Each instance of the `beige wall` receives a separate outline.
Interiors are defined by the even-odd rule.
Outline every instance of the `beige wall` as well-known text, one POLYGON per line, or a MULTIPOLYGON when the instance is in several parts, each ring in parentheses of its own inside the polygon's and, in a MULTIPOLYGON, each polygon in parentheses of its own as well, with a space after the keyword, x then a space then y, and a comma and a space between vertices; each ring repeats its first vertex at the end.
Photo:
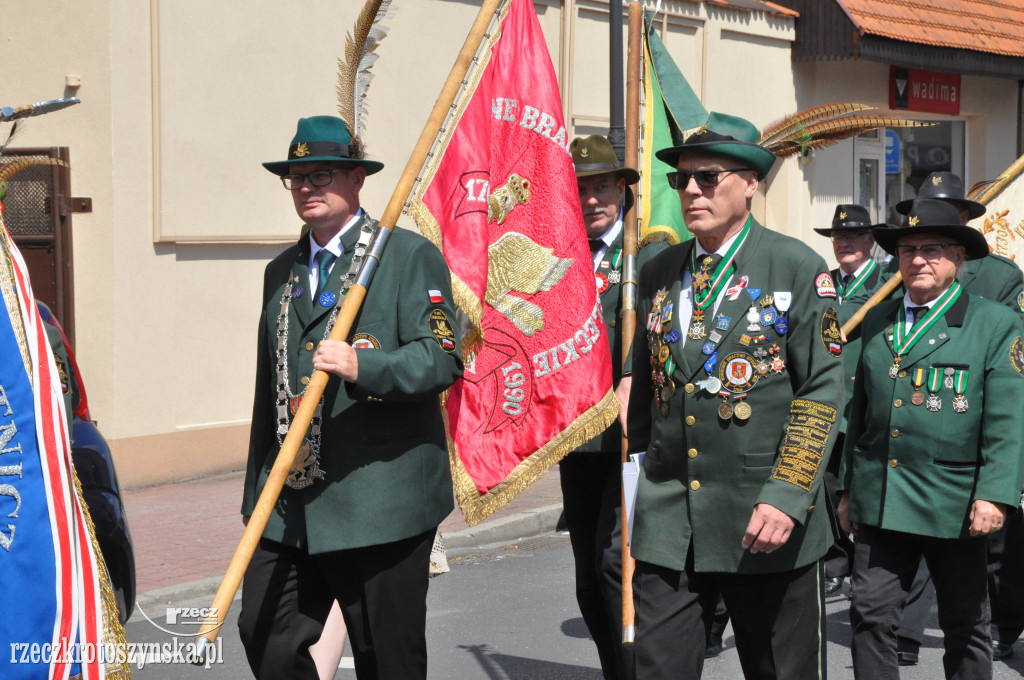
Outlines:
MULTIPOLYGON (((7 64, 0 105, 15 105, 64 95, 65 75, 81 76, 80 107, 28 121, 17 145, 63 145, 71 147, 73 194, 93 197, 93 213, 74 215, 74 256, 78 358, 88 385, 93 414, 112 443, 123 483, 133 486, 240 468, 245 456, 263 267, 299 229, 287 193, 259 162, 283 158, 298 116, 334 112, 335 63, 361 4, 353 0, 294 0, 285 7, 277 0, 95 0, 79 3, 39 0, 4 18, 0 55, 7 64)), ((792 66, 789 54, 794 22, 774 16, 726 10, 684 0, 665 0, 659 23, 665 43, 707 108, 745 116, 761 127, 799 108, 837 99, 884 100, 887 69, 880 65, 850 63, 792 66)), ((365 140, 370 156, 386 163, 362 194, 369 213, 380 215, 477 11, 476 0, 402 0, 374 70, 365 140)), ((607 0, 535 0, 575 135, 606 130, 608 122, 607 0)), ((815 191, 825 189, 829 201, 851 187, 852 151, 839 145, 805 166, 794 160, 779 164, 769 179, 768 203, 758 208, 770 226, 815 242, 815 191)), ((1014 102, 1011 82, 965 77, 971 176, 989 176, 1010 163, 1014 102)))
MULTIPOLYGON (((966 122, 966 163, 965 186, 969 187, 976 182, 997 177, 1016 159, 1017 99, 1016 81, 1008 79, 962 76, 962 99, 960 116, 954 117, 907 111, 894 111, 888 108, 889 64, 860 61, 794 63, 794 79, 797 84, 798 105, 801 109, 825 103, 855 101, 877 106, 873 114, 923 120, 960 120, 966 122)), ((854 146, 852 141, 845 141, 819 152, 800 172, 805 189, 800 200, 791 202, 790 215, 812 244, 834 264, 828 240, 809 232, 811 227, 830 224, 836 203, 847 203, 853 201, 854 146)))

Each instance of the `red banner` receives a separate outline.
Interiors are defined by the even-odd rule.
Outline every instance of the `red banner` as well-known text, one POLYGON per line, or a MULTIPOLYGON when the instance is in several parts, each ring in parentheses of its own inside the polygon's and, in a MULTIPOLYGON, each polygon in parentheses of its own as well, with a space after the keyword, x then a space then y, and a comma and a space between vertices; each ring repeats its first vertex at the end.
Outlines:
POLYGON ((453 475, 458 501, 470 524, 475 524, 505 504, 572 449, 606 429, 619 411, 612 392, 611 359, 597 296, 592 260, 583 223, 558 86, 545 41, 530 0, 509 0, 500 11, 500 30, 493 31, 445 134, 412 197, 410 210, 422 233, 441 248, 451 270, 456 304, 469 318, 472 328, 462 344, 468 362, 464 376, 450 390, 446 402, 453 475))

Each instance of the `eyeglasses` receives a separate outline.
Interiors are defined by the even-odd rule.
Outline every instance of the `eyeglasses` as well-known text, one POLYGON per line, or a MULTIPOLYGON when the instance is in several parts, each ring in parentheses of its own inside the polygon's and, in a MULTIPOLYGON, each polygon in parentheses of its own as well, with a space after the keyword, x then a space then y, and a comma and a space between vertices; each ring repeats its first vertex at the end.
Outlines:
POLYGON ((329 185, 334 179, 334 174, 338 172, 347 172, 353 168, 335 168, 333 169, 327 169, 315 170, 309 173, 301 174, 289 174, 281 177, 282 183, 287 190, 300 190, 307 179, 313 187, 321 187, 329 185))
POLYGON ((939 243, 931 243, 919 246, 901 245, 897 245, 895 249, 897 256, 901 259, 912 260, 918 252, 927 260, 931 261, 938 260, 942 255, 945 248, 960 245, 956 243, 941 244, 939 243))
POLYGON ((720 176, 726 173, 735 172, 749 171, 749 168, 732 168, 734 169, 711 170, 681 171, 666 173, 667 180, 670 187, 677 190, 685 190, 689 183, 691 177, 695 179, 698 187, 703 188, 714 188, 722 181, 720 176))
POLYGON ((848 232, 839 232, 833 231, 830 237, 833 242, 854 241, 868 238, 872 235, 870 231, 848 232))

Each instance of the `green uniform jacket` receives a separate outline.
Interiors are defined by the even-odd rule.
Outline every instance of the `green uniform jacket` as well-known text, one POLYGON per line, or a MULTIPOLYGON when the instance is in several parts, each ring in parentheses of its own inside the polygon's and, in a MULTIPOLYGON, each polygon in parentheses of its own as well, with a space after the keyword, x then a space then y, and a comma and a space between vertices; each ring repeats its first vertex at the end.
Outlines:
MULTIPOLYGON (((845 324, 876 291, 891 277, 888 273, 884 271, 885 265, 880 263, 871 275, 865 281, 862 287, 856 291, 854 295, 840 302, 837 311, 840 326, 845 324)), ((861 349, 861 328, 859 324, 847 337, 847 342, 843 348, 844 381, 845 389, 845 407, 840 431, 845 433, 849 410, 853 395, 854 378, 861 349)), ((841 270, 836 269, 831 272, 834 281, 843 275, 841 270)))
MULTIPOLYGON (((354 385, 332 376, 324 394, 320 465, 326 477, 299 491, 285 486, 262 536, 284 544, 305 549, 311 554, 387 543, 416 535, 436 527, 454 507, 445 433, 438 397, 462 372, 458 337, 449 351, 443 350, 428 317, 443 315, 452 329, 455 320, 448 268, 436 246, 409 230, 395 229, 349 336, 349 341, 380 346, 358 350, 358 380, 354 385), (442 293, 443 302, 431 303, 431 290, 442 293)), ((309 292, 309 239, 305 235, 266 267, 250 446, 241 514, 250 515, 279 449, 276 428, 276 331, 283 290, 290 276, 305 290, 290 302, 287 345, 288 377, 293 395, 302 393, 301 379, 312 374, 314 348, 323 339, 331 308, 319 305, 309 292)), ((325 290, 337 293, 349 267, 364 217, 341 238, 345 251, 330 271, 325 290)))
POLYGON ((839 484, 850 494, 850 520, 895 531, 945 538, 968 537, 970 507, 976 498, 1015 506, 1019 501, 1024 472, 1020 452, 1024 423, 1019 414, 1024 397, 1023 360, 1019 318, 1000 304, 963 293, 954 305, 938 320, 902 360, 897 379, 888 377, 894 358, 891 336, 897 316, 902 316, 902 299, 887 301, 869 312, 864 321, 864 345, 856 376, 854 396, 839 484), (931 367, 968 369, 967 412, 959 413, 952 408, 953 390, 940 385, 941 410, 934 412, 911 402, 915 369, 924 368, 923 394, 928 395, 927 382, 931 367))
MULTIPOLYGON (((618 255, 622 248, 623 238, 621 233, 610 245, 597 271, 598 277, 606 286, 600 297, 605 327, 605 336, 611 343, 611 352, 613 376, 613 385, 617 388, 621 379, 622 367, 621 299, 622 295, 621 277, 622 273, 622 261, 616 266, 618 255), (608 276, 614 271, 618 275, 608 276)), ((602 434, 590 440, 575 450, 583 452, 621 452, 622 442, 622 430, 617 418, 602 434)), ((669 246, 662 234, 654 233, 639 249, 637 257, 637 272, 655 255, 669 246)), ((638 314, 637 323, 641 323, 638 314)))
POLYGON ((636 559, 682 571, 691 547, 697 572, 766 573, 789 570, 813 562, 824 554, 834 538, 821 483, 828 453, 832 450, 843 405, 842 364, 823 339, 823 325, 839 344, 834 315, 835 292, 823 259, 802 243, 753 223, 746 243, 738 250, 730 286, 747 276, 748 285, 733 301, 723 292, 717 313, 704 315, 708 331, 715 330, 719 317, 731 320, 718 345, 717 376, 721 376, 731 354, 750 355, 758 346, 767 349, 777 342, 785 367, 781 373, 760 374, 746 397, 753 412, 748 421, 719 419, 718 408, 724 399, 695 385, 706 377, 700 340, 667 344, 677 365, 672 376, 676 388, 664 416, 655 398, 646 319, 657 290, 668 289, 666 301, 678 306, 680 286, 695 241, 673 246, 655 257, 640 274, 637 333, 633 345, 633 378, 629 414, 630 451, 647 451, 640 476, 631 546, 636 559), (756 503, 768 503, 794 518, 797 523, 786 545, 772 553, 751 554, 740 545, 756 503), (768 340, 744 345, 751 289, 760 288, 759 297, 791 293, 791 304, 787 312, 788 330, 784 335, 769 327, 762 329, 768 340))

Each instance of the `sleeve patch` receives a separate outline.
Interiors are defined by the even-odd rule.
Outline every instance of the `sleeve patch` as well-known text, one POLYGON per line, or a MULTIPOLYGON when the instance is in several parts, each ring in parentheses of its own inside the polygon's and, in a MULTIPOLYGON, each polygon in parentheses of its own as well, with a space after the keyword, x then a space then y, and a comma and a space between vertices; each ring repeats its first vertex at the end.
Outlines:
POLYGON ((1019 335, 1012 341, 1009 353, 1009 357, 1011 365, 1018 374, 1024 375, 1024 342, 1019 335))
POLYGON ((815 291, 819 298, 823 298, 827 297, 834 298, 836 297, 836 289, 831 275, 827 272, 822 272, 815 277, 815 291))
POLYGON ((440 347, 447 353, 451 354, 456 351, 456 336, 451 322, 446 315, 443 310, 434 308, 430 312, 428 318, 429 327, 440 347))
POLYGON ((440 290, 434 289, 428 289, 428 297, 431 304, 444 304, 444 298, 440 290))
POLYGON ((366 333, 357 333, 352 337, 351 346, 356 349, 380 349, 380 342, 373 336, 366 333))
POLYGON ((1024 289, 1018 295, 1016 299, 1017 304, 1020 311, 1024 313, 1024 289))
POLYGON ((835 422, 838 411, 833 407, 823 403, 802 399, 796 399, 791 403, 789 423, 781 449, 779 461, 772 476, 776 479, 793 484, 809 492, 819 468, 826 457, 830 431, 835 422))
POLYGON ((842 356, 842 338, 840 326, 838 320, 836 309, 831 306, 824 311, 821 321, 820 330, 820 338, 823 345, 831 355, 838 358, 842 356))

